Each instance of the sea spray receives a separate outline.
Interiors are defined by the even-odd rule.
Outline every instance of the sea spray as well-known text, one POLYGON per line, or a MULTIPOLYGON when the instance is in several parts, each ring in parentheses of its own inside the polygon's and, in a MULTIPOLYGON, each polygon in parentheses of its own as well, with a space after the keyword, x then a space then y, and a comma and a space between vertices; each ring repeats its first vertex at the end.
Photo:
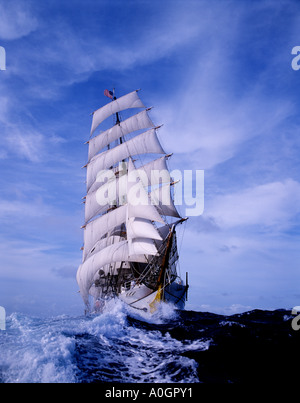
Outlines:
POLYGON ((75 343, 73 338, 65 336, 63 332, 68 328, 73 328, 73 323, 69 323, 70 319, 59 318, 51 319, 47 319, 31 318, 27 316, 15 313, 7 318, 7 329, 6 333, 0 335, 0 377, 2 382, 25 383, 39 382, 43 383, 50 382, 75 382, 72 359, 75 343))

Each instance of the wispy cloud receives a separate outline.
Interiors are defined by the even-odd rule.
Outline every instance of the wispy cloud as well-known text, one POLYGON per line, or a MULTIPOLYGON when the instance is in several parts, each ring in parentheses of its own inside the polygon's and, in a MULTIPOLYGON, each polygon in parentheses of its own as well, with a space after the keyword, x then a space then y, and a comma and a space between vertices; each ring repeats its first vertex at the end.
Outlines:
POLYGON ((10 0, 11 1, 0 0, 0 13, 1 17, 0 32, 0 39, 9 40, 14 40, 25 36, 37 29, 38 23, 37 18, 35 17, 30 9, 30 1, 10 0))
POLYGON ((43 154, 45 154, 45 137, 40 133, 35 132, 25 133, 23 130, 22 132, 17 128, 13 128, 15 129, 11 129, 8 138, 8 147, 12 154, 21 157, 25 158, 32 162, 39 162, 43 158, 43 154))
POLYGON ((172 146, 174 153, 187 153, 190 161, 195 167, 197 162, 198 168, 209 169, 235 156, 240 151, 240 146, 253 138, 260 136, 276 136, 276 130, 281 130, 281 124, 287 120, 296 113, 295 106, 290 100, 282 98, 270 98, 266 93, 266 89, 259 77, 251 90, 236 96, 230 91, 219 90, 215 84, 226 80, 232 74, 229 68, 226 72, 220 70, 217 63, 213 64, 211 69, 205 69, 206 59, 199 63, 199 69, 184 88, 180 88, 175 98, 169 104, 164 114, 167 127, 162 129, 164 140, 172 146), (200 69, 200 64, 205 67, 200 69))
MULTIPOLYGON (((76 83, 87 80, 92 74, 109 70, 121 72, 171 57, 191 41, 195 40, 203 29, 196 15, 191 12, 181 15, 177 8, 159 7, 159 13, 153 15, 156 5, 146 6, 151 12, 146 20, 139 22, 134 18, 135 22, 127 25, 125 37, 122 25, 119 29, 118 25, 108 24, 105 19, 94 16, 92 3, 86 3, 86 10, 89 17, 89 30, 82 31, 76 26, 71 24, 58 13, 50 20, 42 13, 30 19, 28 9, 24 16, 28 16, 28 28, 37 29, 33 33, 30 41, 22 41, 22 46, 14 47, 10 67, 8 74, 12 74, 24 77, 32 84, 27 88, 31 95, 42 99, 53 98, 57 97, 62 87, 70 86, 76 83), (51 86, 47 85, 51 79, 51 86), (35 52, 38 47, 39 52, 35 52)), ((126 13, 129 20, 136 11, 136 5, 128 3, 126 13)), ((76 12, 77 4, 61 6, 64 12, 76 12)), ((113 10, 116 5, 110 4, 109 9, 113 10)), ((10 24, 8 16, 6 25, 10 24)), ((181 5, 180 9, 185 9, 181 5)))
POLYGON ((59 277, 64 278, 69 278, 74 279, 74 278, 76 275, 77 270, 77 266, 75 265, 64 265, 66 266, 58 267, 52 269, 53 273, 59 277))
POLYGON ((287 46, 291 33, 287 31, 283 42, 277 42, 276 52, 272 52, 268 45, 270 38, 278 36, 277 28, 280 24, 283 7, 282 3, 263 2, 259 7, 234 2, 234 15, 231 8, 223 5, 211 9, 209 17, 204 23, 204 32, 198 39, 197 44, 190 45, 189 62, 184 70, 187 75, 179 81, 169 96, 164 96, 161 107, 155 114, 163 116, 166 125, 161 130, 162 136, 174 153, 181 153, 182 160, 195 168, 210 169, 229 160, 239 154, 242 146, 251 139, 264 136, 273 137, 275 142, 282 129, 282 125, 291 126, 291 117, 298 115, 295 103, 288 93, 282 90, 288 83, 290 68, 286 61, 286 55, 291 52, 287 46), (268 15, 268 25, 263 25, 260 18, 255 18, 255 15, 268 15), (262 34, 258 37, 258 28, 262 34))
POLYGON ((294 220, 300 212, 300 183, 291 179, 281 182, 275 182, 257 186, 243 190, 235 193, 216 196, 209 204, 207 211, 207 215, 212 216, 218 225, 222 228, 244 227, 244 231, 249 226, 256 226, 262 230, 280 231, 289 229, 294 224, 294 220))
POLYGON ((26 218, 33 217, 37 218, 43 216, 49 212, 49 209, 40 201, 27 201, 27 202, 15 200, 0 200, 0 216, 2 220, 7 218, 15 220, 16 218, 24 215, 26 218))

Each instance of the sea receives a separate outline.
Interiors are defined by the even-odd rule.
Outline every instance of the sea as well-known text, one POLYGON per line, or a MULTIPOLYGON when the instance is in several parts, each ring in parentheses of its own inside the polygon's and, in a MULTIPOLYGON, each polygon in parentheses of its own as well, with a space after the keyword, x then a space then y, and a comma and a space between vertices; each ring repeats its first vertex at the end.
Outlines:
MULTIPOLYGON (((114 385, 113 394, 118 391, 115 385, 132 384, 166 385, 227 384, 246 384, 273 383, 288 381, 292 386, 298 375, 294 367, 299 362, 300 331, 292 326, 292 322, 295 318, 289 310, 254 310, 229 316, 206 312, 186 311, 179 311, 168 305, 163 305, 152 317, 143 312, 132 311, 119 301, 113 301, 102 314, 76 317, 64 315, 55 317, 41 318, 15 313, 8 316, 6 320, 6 331, 0 331, 0 383, 95 383, 105 385, 103 393, 107 393, 109 385, 114 385)), ((166 388, 171 394, 174 389, 166 388)))

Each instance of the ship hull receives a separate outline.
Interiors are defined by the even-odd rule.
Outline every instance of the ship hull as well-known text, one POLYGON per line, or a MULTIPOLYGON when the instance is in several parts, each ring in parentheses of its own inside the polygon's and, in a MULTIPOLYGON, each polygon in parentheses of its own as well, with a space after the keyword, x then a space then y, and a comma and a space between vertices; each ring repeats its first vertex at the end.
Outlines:
POLYGON ((135 309, 150 313, 154 313, 158 309, 159 305, 163 302, 169 303, 175 306, 176 309, 184 309, 186 297, 187 288, 185 285, 174 282, 163 288, 159 287, 158 290, 153 290, 149 288, 143 284, 136 285, 128 290, 123 290, 118 296, 122 301, 131 307, 135 309))
POLYGON ((171 303, 177 307, 175 308, 182 310, 184 309, 187 295, 187 286, 182 284, 178 284, 176 281, 165 287, 164 294, 164 301, 168 303, 171 303))

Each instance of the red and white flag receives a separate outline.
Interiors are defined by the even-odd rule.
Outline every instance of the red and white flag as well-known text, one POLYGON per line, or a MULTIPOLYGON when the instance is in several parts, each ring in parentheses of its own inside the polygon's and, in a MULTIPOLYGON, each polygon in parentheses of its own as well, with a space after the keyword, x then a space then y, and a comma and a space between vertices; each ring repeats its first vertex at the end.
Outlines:
POLYGON ((106 89, 104 91, 104 95, 112 99, 113 99, 113 92, 106 89))

